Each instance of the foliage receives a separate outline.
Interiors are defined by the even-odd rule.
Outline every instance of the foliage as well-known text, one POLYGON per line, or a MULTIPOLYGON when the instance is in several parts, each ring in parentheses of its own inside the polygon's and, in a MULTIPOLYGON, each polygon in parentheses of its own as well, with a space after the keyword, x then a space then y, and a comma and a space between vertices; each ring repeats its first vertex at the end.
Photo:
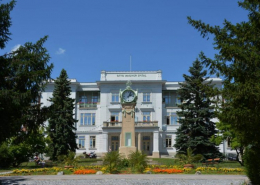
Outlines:
POLYGON ((213 158, 219 156, 220 154, 219 150, 214 143, 210 141, 210 137, 216 133, 215 124, 211 119, 215 117, 212 104, 213 103, 210 92, 209 90, 213 88, 211 81, 206 76, 208 71, 204 70, 201 62, 197 59, 190 68, 189 71, 191 75, 189 76, 184 74, 183 76, 186 82, 180 83, 179 82, 180 88, 178 91, 182 104, 180 105, 181 111, 176 112, 180 118, 179 120, 180 126, 177 131, 176 136, 176 142, 174 146, 177 150, 177 153, 186 153, 188 148, 195 149, 195 154, 203 154, 207 158, 213 158))
POLYGON ((182 154, 180 153, 176 155, 176 158, 183 164, 191 164, 195 162, 201 161, 204 158, 203 155, 199 154, 194 155, 193 153, 195 149, 193 151, 190 147, 187 149, 187 153, 186 154, 182 154))
POLYGON ((37 131, 39 132, 31 133, 28 137, 25 132, 21 132, 18 136, 10 138, 8 141, 4 142, 0 145, 0 156, 1 166, 3 167, 7 167, 11 166, 15 167, 19 166, 22 162, 24 162, 28 161, 31 156, 32 158, 35 153, 44 153, 45 151, 45 138, 42 130, 37 131))
POLYGON ((13 0, 9 3, 3 4, 0 5, 0 23, 0 48, 3 49, 5 48, 6 44, 11 38, 9 36, 12 34, 9 32, 9 28, 11 25, 12 24, 11 21, 10 13, 14 7, 16 2, 13 0))
POLYGON ((129 160, 127 158, 123 158, 121 161, 120 165, 122 168, 129 167, 129 160))
POLYGON ((61 155, 57 157, 59 162, 61 162, 68 166, 77 166, 78 162, 79 162, 79 158, 75 156, 75 152, 69 151, 67 155, 61 155))
MULTIPOLYGON (((206 65, 210 70, 211 74, 221 75, 224 79, 223 84, 225 87, 217 92, 222 95, 224 100, 219 108, 220 110, 217 116, 222 123, 232 125, 232 129, 236 135, 239 142, 244 146, 252 145, 251 151, 253 155, 260 156, 260 139, 259 135, 260 125, 260 105, 260 57, 259 53, 260 47, 260 1, 252 0, 245 0, 237 3, 248 12, 248 20, 239 23, 233 24, 225 19, 223 27, 217 26, 213 26, 204 23, 200 20, 198 21, 188 18, 190 24, 200 32, 203 37, 207 37, 211 33, 214 37, 214 49, 218 50, 218 54, 216 54, 214 59, 207 58, 202 52, 201 57, 206 65)), ((259 160, 256 160, 254 164, 260 166, 259 160)), ((254 169, 249 168, 248 172, 254 169)), ((252 171, 251 173, 256 173, 252 171)))
POLYGON ((217 129, 218 127, 218 132, 216 135, 212 136, 211 141, 217 143, 215 144, 220 145, 223 141, 228 140, 231 142, 231 149, 236 151, 237 155, 236 156, 236 161, 237 161, 243 166, 244 166, 244 162, 239 160, 239 156, 240 154, 242 159, 243 157, 244 151, 244 147, 239 141, 236 134, 235 133, 231 124, 221 123, 223 122, 217 122, 216 125, 217 129))
POLYGON ((59 77, 55 80, 55 84, 53 93, 53 97, 48 100, 52 102, 51 109, 52 113, 50 115, 49 124, 47 130, 49 137, 50 137, 49 152, 52 160, 56 160, 58 155, 68 155, 68 152, 71 151, 75 152, 76 148, 77 148, 75 130, 76 132, 75 123, 78 121, 73 118, 74 102, 76 101, 72 98, 70 98, 71 91, 70 84, 67 73, 63 68, 59 77))
POLYGON ((13 161, 13 157, 10 150, 9 149, 7 142, 5 142, 1 144, 0 147, 0 162, 1 160, 0 168, 5 168, 9 167, 12 163, 13 161))
POLYGON ((129 163, 133 170, 135 170, 141 173, 143 173, 143 172, 147 166, 147 155, 145 153, 138 151, 134 152, 132 152, 129 156, 129 163))
MULTIPOLYGON (((38 130, 40 125, 47 119, 47 115, 48 109, 45 107, 41 107, 39 100, 39 93, 45 88, 44 81, 50 78, 50 74, 53 67, 53 64, 48 65, 50 57, 43 45, 47 39, 47 35, 34 44, 29 42, 25 43, 24 46, 20 46, 17 50, 0 56, 0 121, 1 119, 0 128, 0 143, 4 142, 9 138, 18 135, 22 127, 25 128, 28 133, 34 132, 38 130)), ((11 1, 10 3, 2 4, 0 6, 0 48, 4 49, 7 43, 11 39, 9 29, 11 25, 10 11, 15 7, 15 1, 11 1)))
POLYGON ((251 146, 246 148, 244 157, 246 170, 246 173, 250 180, 251 180, 252 184, 260 184, 260 160, 259 155, 260 151, 259 151, 260 149, 253 146, 251 146))
POLYGON ((104 158, 103 164, 108 166, 107 171, 110 173, 117 173, 119 170, 122 158, 122 157, 118 151, 114 151, 110 152, 106 153, 106 154, 104 158))

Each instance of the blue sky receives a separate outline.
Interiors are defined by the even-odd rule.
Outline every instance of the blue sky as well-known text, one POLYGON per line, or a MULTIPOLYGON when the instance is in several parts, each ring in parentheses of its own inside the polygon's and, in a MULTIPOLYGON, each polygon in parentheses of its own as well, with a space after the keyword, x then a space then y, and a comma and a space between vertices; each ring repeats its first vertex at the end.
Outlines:
MULTIPOLYGON (((132 57, 132 71, 139 71, 162 70, 162 76, 164 80, 171 81, 183 81, 182 74, 188 74, 188 70, 194 60, 197 58, 200 51, 204 51, 207 56, 212 57, 215 52, 212 45, 212 37, 208 40, 202 38, 199 33, 192 26, 188 24, 187 16, 191 16, 194 19, 203 21, 212 25, 222 25, 224 18, 234 23, 247 20, 247 12, 238 6, 236 0, 78 0, 74 1, 70 0, 19 0, 11 14, 13 24, 10 29, 12 36, 5 49, 0 52, 0 54, 10 51, 18 45, 22 45, 26 42, 35 42, 43 36, 48 35, 49 37, 45 45, 51 57, 50 61, 55 65, 52 74, 52 78, 58 77, 62 68, 68 72, 69 78, 75 78, 80 82, 94 82, 100 80, 100 74, 101 70, 112 71, 130 71, 130 54, 132 57)), ((2 4, 9 1, 3 0, 2 4)))

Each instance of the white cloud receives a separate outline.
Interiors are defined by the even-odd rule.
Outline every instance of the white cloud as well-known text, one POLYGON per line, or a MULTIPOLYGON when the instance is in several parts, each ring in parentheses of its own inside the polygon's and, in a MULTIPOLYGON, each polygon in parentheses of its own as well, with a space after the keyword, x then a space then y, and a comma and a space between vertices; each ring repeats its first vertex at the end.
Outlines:
POLYGON ((59 48, 57 52, 56 50, 56 54, 60 55, 65 53, 65 49, 59 48))
POLYGON ((10 53, 11 53, 17 50, 17 49, 22 45, 18 44, 16 45, 11 49, 10 53))

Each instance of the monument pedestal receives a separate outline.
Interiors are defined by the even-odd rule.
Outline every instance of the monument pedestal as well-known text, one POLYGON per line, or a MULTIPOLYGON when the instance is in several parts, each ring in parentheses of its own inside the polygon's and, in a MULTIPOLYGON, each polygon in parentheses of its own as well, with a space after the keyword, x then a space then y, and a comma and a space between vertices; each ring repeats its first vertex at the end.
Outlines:
POLYGON ((123 157, 128 158, 129 154, 133 153, 131 152, 136 152, 136 147, 134 146, 126 147, 128 146, 123 146, 119 147, 119 153, 123 155, 123 157))
POLYGON ((121 143, 119 149, 119 153, 123 155, 123 156, 127 158, 131 153, 136 151, 135 140, 135 103, 124 103, 126 104, 122 104, 122 113, 123 115, 122 122, 121 139, 121 143))

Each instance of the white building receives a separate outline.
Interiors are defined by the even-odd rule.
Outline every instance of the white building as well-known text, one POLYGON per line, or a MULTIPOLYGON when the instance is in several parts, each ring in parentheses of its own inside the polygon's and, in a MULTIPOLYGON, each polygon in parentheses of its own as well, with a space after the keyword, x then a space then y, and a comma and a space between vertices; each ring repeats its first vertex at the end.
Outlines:
MULTIPOLYGON (((84 83, 78 82, 74 79, 71 80, 71 97, 75 99, 75 117, 78 121, 76 125, 77 130, 76 133, 78 137, 77 141, 79 148, 76 153, 81 154, 85 152, 95 151, 99 156, 111 150, 117 150, 120 145, 120 139, 122 115, 119 94, 119 90, 125 89, 127 80, 131 80, 132 84, 131 88, 138 91, 138 98, 136 106, 135 123, 135 140, 137 149, 144 151, 149 155, 153 155, 153 152, 158 152, 162 155, 173 155, 177 152, 173 146, 175 142, 176 131, 179 126, 176 111, 179 111, 177 104, 181 102, 178 100, 177 89, 180 87, 178 82, 168 82, 162 79, 162 71, 143 71, 121 72, 113 72, 101 71, 101 76, 100 81, 89 83, 84 83)), ((43 93, 41 102, 47 107, 51 103, 47 101, 52 95, 54 88, 54 83, 50 82, 43 93)), ((211 78, 216 87, 221 88, 222 80, 218 78, 211 78)), ((227 153, 227 146, 225 144, 220 146, 220 151, 227 153)))

